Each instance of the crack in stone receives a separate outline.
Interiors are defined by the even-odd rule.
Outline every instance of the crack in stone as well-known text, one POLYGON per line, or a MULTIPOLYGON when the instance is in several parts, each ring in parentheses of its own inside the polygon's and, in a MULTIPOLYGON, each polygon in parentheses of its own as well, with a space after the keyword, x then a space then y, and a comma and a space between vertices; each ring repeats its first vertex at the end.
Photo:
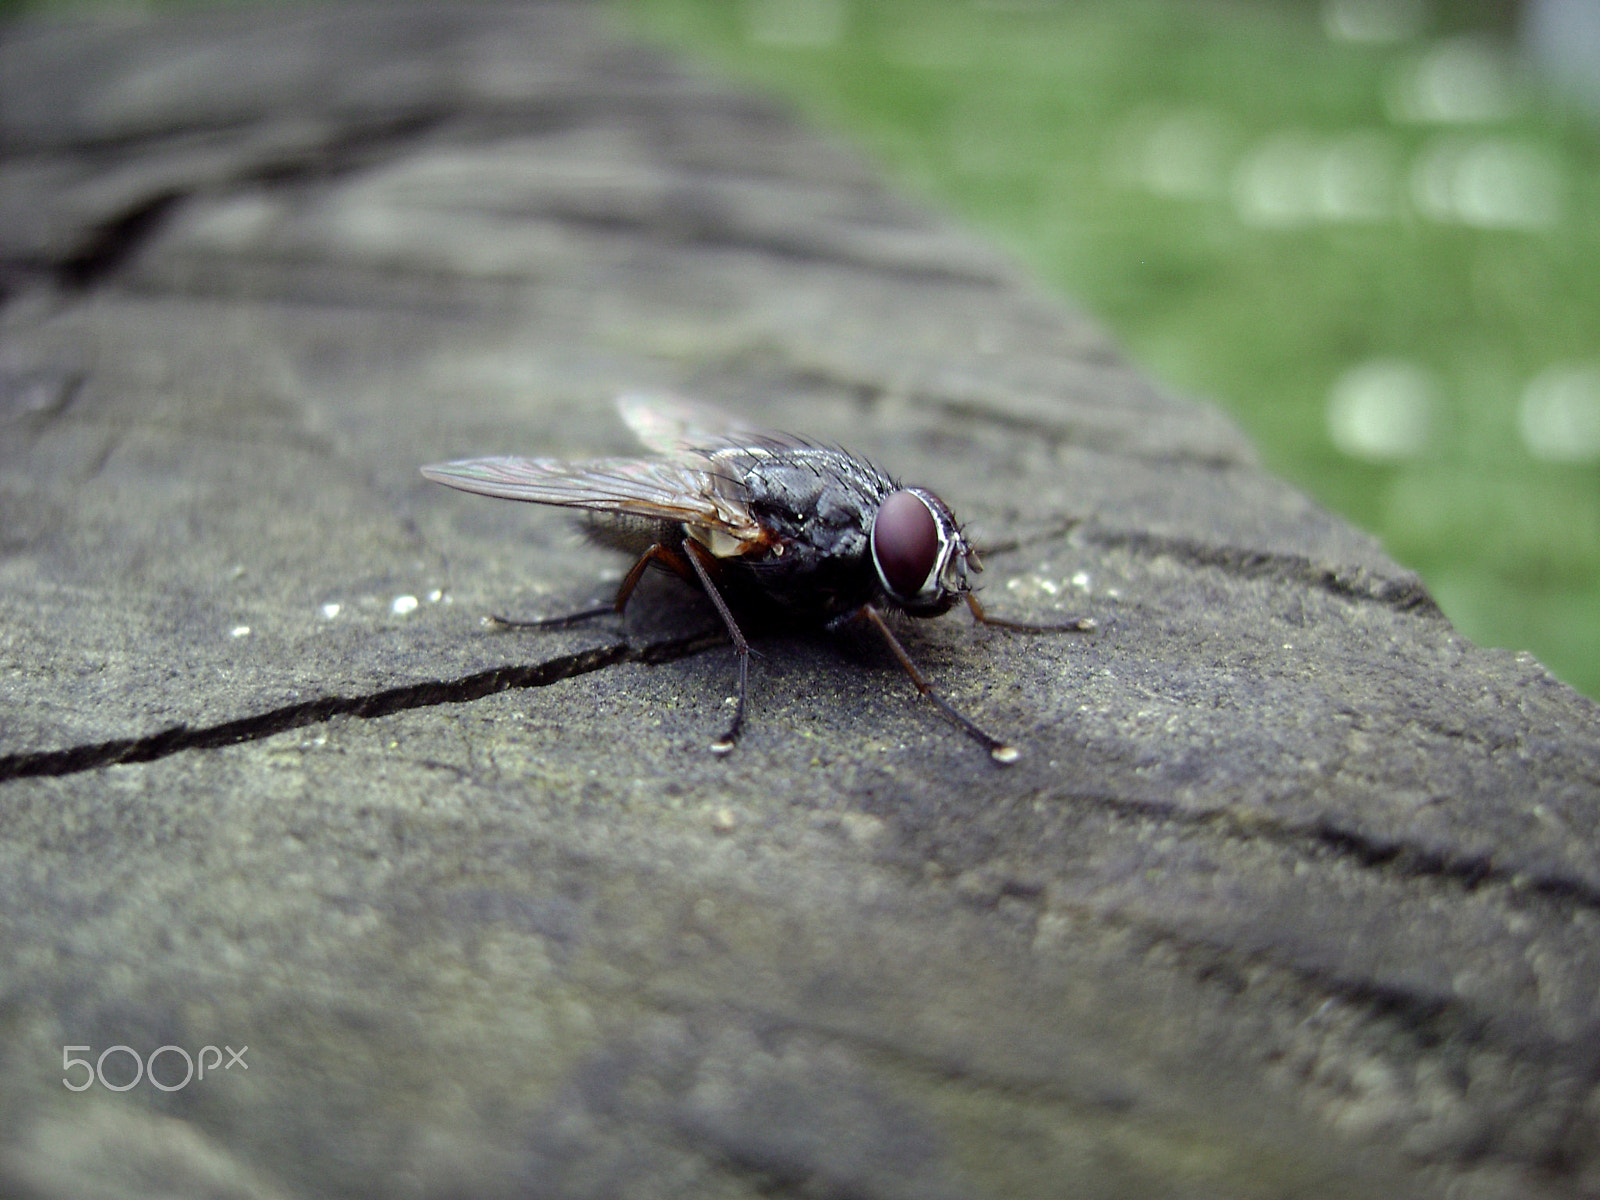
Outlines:
MULTIPOLYGON (((163 186, 156 186, 84 229, 75 246, 53 261, 29 261, 20 265, 47 272, 67 292, 86 292, 119 275, 121 268, 158 236, 172 211, 195 194, 209 190, 291 186, 306 179, 331 177, 351 173, 416 140, 445 119, 445 110, 403 113, 383 122, 353 122, 333 130, 320 141, 265 154, 259 161, 243 165, 218 179, 176 178, 163 186)), ((49 152, 139 148, 177 135, 257 128, 256 121, 216 126, 191 126, 178 131, 50 147, 49 152)))
POLYGON ((1386 577, 1368 568, 1319 563, 1306 556, 1227 545, 1212 545, 1187 539, 1092 528, 1083 534, 1086 541, 1103 547, 1125 549, 1138 556, 1166 556, 1194 566, 1213 567, 1240 578, 1268 578, 1301 584, 1350 600, 1372 602, 1427 618, 1444 619, 1443 614, 1419 578, 1386 577))
POLYGON ((1067 518, 1045 528, 1022 536, 985 542, 980 548, 985 557, 998 557, 1075 536, 1089 544, 1108 549, 1124 549, 1137 558, 1170 557, 1190 566, 1214 568, 1241 579, 1267 578, 1304 585, 1350 601, 1374 603, 1425 618, 1445 618, 1420 579, 1384 576, 1369 568, 1316 562, 1307 556, 1103 528, 1086 518, 1067 518))
MULTIPOLYGON (((1251 465, 1242 453, 1235 454, 1224 451, 1198 452, 1179 449, 1145 450, 1131 444, 1128 436, 1113 429, 1096 428, 1079 416, 1077 406, 1064 407, 1059 415, 1048 421, 1004 411, 980 399, 968 400, 923 392, 912 392, 910 397, 959 421, 977 423, 1023 435, 1056 449, 1071 447, 1147 464, 1181 464, 1214 471, 1236 470, 1251 465)), ((1089 366, 1105 366, 1085 358, 1080 361, 1089 366)))
MULTIPOLYGON (((1521 1014, 1492 1011, 1459 996, 1342 972, 1329 965, 1303 961, 1276 948, 1253 947, 1185 931, 1178 925, 1089 902, 1069 902, 1057 908, 1094 925, 1121 927, 1170 949, 1179 959, 1176 968, 1201 984, 1218 983, 1226 992, 1261 991, 1263 968, 1278 980, 1274 986, 1312 1006, 1319 1000, 1336 1000, 1366 1013, 1368 1028, 1385 1020, 1416 1045, 1422 1058, 1437 1053, 1439 1046, 1468 1047, 1538 1066, 1537 1078, 1527 1085, 1538 1094, 1537 1114, 1524 1123, 1537 1127, 1539 1113, 1549 1117, 1549 1130, 1533 1130, 1532 1148, 1507 1150, 1508 1157, 1531 1162, 1559 1161, 1568 1154, 1572 1133, 1600 1079, 1600 1023, 1591 1022, 1575 1034, 1563 1035, 1521 1014)), ((1391 844, 1336 830, 1324 825, 1241 828, 1228 813, 1179 813, 1154 803, 1078 795, 1109 812, 1222 830, 1222 836, 1260 840, 1347 856, 1370 868, 1454 883, 1470 891, 1481 885, 1498 885, 1510 892, 1529 892, 1545 900, 1600 907, 1600 893, 1578 881, 1548 877, 1524 882, 1511 872, 1472 860, 1455 863, 1398 842, 1391 844)), ((1520 1117, 1516 1114, 1492 1120, 1496 1141, 1521 1142, 1520 1117)), ((1020 895, 1041 913, 1048 907, 1042 896, 1020 895)), ((1002 884, 997 894, 1019 896, 1018 889, 1002 884)))
POLYGON ((1320 852, 1393 877, 1426 880, 1449 884, 1467 893, 1494 886, 1512 894, 1538 897, 1550 902, 1600 911, 1600 889, 1583 879, 1552 872, 1532 872, 1524 866, 1502 865, 1483 855, 1451 854, 1397 837, 1388 837, 1342 825, 1327 817, 1305 822, 1273 821, 1257 818, 1246 822, 1227 809, 1187 810, 1159 800, 1100 793, 1062 791, 1047 793, 1051 798, 1097 809, 1119 819, 1147 820, 1174 826, 1218 831, 1219 836, 1254 843, 1266 843, 1310 853, 1320 852))
MULTIPOLYGON (((1230 994, 1273 987, 1313 1008, 1318 1000, 1335 1001, 1366 1014, 1363 1028, 1368 1034, 1388 1023, 1393 1034, 1410 1042, 1418 1061, 1449 1059, 1467 1050, 1534 1069, 1519 1081, 1527 1100, 1522 1105, 1480 1110, 1487 1138, 1497 1153, 1515 1161, 1547 1165, 1565 1155, 1574 1123, 1581 1121, 1600 1073, 1593 1023, 1572 1036, 1561 1036, 1513 1014, 1491 1013, 1468 1001, 1294 963, 1279 956, 1208 939, 1185 936, 1176 930, 1120 916, 1109 918, 1166 946, 1177 958, 1177 967, 1199 982, 1215 984, 1230 994), (1263 980, 1263 969, 1276 979, 1263 980)), ((1411 1061, 1390 1045, 1356 1044, 1354 1050, 1394 1062, 1411 1061)), ((1408 1118, 1420 1127, 1432 1119, 1425 1106, 1412 1105, 1408 1118)), ((1433 1161, 1460 1161, 1448 1147, 1424 1156, 1433 1161)), ((1483 1149, 1481 1145, 1467 1152, 1467 1160, 1483 1149)), ((1108 915, 1096 912, 1094 918, 1105 923, 1108 915)))
POLYGON ((158 189, 88 231, 74 250, 54 267, 57 282, 68 291, 84 291, 113 274, 154 237, 184 194, 180 188, 158 189))
MULTIPOLYGON (((640 240, 656 244, 669 240, 677 246, 723 251, 750 251, 783 262, 830 265, 856 269, 865 274, 917 282, 945 283, 997 290, 1004 284, 997 271, 976 263, 900 260, 891 246, 874 255, 871 226, 843 219, 830 228, 811 230, 754 227, 742 214, 735 189, 750 177, 717 175, 709 172, 682 172, 676 187, 655 210, 643 215, 617 210, 595 212, 556 197, 528 207, 525 211, 571 227, 622 235, 640 235, 640 240)), ((929 230, 910 227, 912 235, 931 235, 929 230)), ((593 207, 593 197, 584 197, 581 203, 593 207)))
POLYGON ((214 748, 263 739, 285 731, 323 723, 341 715, 372 719, 408 710, 476 700, 508 690, 541 687, 622 663, 660 664, 692 655, 726 642, 724 635, 700 633, 686 637, 634 646, 619 641, 531 665, 505 665, 451 680, 428 680, 363 695, 323 697, 208 726, 175 725, 142 737, 111 740, 51 750, 0 756, 0 783, 19 778, 68 775, 116 764, 149 762, 189 750, 214 748))

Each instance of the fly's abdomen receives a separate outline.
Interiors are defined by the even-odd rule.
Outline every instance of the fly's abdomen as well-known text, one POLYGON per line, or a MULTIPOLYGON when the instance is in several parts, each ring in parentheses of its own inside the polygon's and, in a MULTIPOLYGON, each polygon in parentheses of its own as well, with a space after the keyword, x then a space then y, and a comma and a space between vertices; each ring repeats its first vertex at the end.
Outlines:
POLYGON ((588 511, 583 513, 583 533, 598 544, 634 555, 642 554, 655 544, 672 544, 676 527, 670 522, 628 514, 588 511))

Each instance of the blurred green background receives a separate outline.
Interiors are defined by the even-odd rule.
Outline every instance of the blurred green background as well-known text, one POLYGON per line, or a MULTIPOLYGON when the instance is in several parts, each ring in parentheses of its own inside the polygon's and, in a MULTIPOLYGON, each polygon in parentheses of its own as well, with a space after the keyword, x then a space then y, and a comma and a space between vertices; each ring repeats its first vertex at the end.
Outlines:
MULTIPOLYGON (((1455 625, 1478 643, 1532 651, 1564 680, 1600 698, 1600 60, 1600 0, 701 0, 610 0, 613 20, 789 97, 811 120, 856 142, 901 185, 952 211, 1110 326, 1135 361, 1176 388, 1223 404, 1252 435, 1269 467, 1382 539, 1393 556, 1419 571, 1455 625), (1539 43, 1575 54, 1566 78, 1531 65, 1539 43), (1547 16, 1561 7, 1597 22, 1586 34, 1552 32, 1547 16)), ((0 0, 0 14, 74 6, 0 0)))
POLYGON ((1271 468, 1382 539, 1394 557, 1419 571, 1456 626, 1479 643, 1532 651, 1565 681, 1600 697, 1600 140, 1595 119, 1527 60, 1531 14, 1510 3, 1427 3, 1423 0, 1060 0, 623 0, 624 22, 790 96, 813 121, 847 135, 905 185, 956 213, 1110 326, 1135 361, 1180 390, 1219 402, 1250 432, 1271 468))

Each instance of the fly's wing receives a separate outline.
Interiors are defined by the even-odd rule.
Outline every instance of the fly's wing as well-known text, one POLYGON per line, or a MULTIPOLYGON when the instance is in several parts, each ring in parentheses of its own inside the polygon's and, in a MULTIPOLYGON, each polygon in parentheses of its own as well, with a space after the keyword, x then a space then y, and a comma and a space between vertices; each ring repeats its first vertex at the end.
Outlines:
POLYGON ((551 459, 496 457, 452 462, 422 467, 424 477, 457 489, 493 497, 682 523, 726 534, 737 544, 760 541, 763 533, 740 500, 728 493, 727 481, 689 463, 670 460, 612 458, 570 463, 551 459))
POLYGON ((737 442, 746 442, 760 436, 729 415, 709 406, 698 404, 667 393, 631 393, 620 396, 616 402, 619 413, 628 426, 646 447, 660 454, 671 455, 737 442))
POLYGON ((616 403, 623 420, 646 447, 658 453, 671 456, 699 453, 708 457, 725 450, 766 450, 805 445, 800 439, 759 430, 718 409, 666 393, 630 393, 619 397, 616 403))

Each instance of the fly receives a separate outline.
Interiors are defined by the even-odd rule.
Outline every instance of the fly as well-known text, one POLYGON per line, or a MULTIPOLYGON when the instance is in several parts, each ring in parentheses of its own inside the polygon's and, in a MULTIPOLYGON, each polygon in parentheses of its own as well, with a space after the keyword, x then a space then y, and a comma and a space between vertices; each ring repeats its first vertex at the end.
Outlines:
POLYGON ((655 456, 568 462, 543 458, 491 457, 422 467, 424 477, 451 487, 488 496, 584 510, 592 538, 636 556, 611 603, 562 616, 526 621, 492 618, 501 627, 556 628, 623 611, 647 567, 663 567, 703 590, 726 627, 736 655, 738 686, 732 720, 710 749, 719 756, 731 753, 742 730, 747 706, 750 647, 734 612, 763 609, 791 623, 833 630, 863 621, 878 633, 921 694, 1002 765, 1018 759, 1017 747, 990 734, 944 699, 912 661, 884 618, 887 610, 930 619, 964 602, 979 623, 1024 632, 1092 631, 1091 617, 1043 627, 990 617, 979 602, 969 577, 983 566, 948 507, 930 490, 903 486, 863 458, 789 435, 757 431, 716 410, 663 396, 623 396, 617 405, 625 422, 655 456))

